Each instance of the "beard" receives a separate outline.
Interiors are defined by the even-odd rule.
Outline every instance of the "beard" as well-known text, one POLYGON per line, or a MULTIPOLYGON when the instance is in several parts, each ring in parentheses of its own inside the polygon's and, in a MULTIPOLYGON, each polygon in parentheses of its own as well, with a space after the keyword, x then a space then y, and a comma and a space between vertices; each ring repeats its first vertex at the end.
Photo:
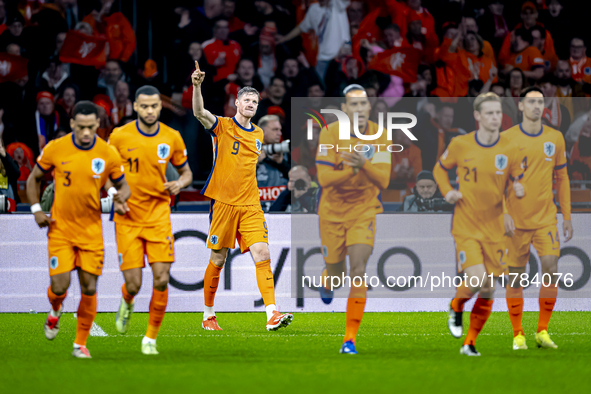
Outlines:
POLYGON ((157 117, 156 118, 154 122, 149 123, 143 118, 139 116, 138 117, 139 119, 145 126, 150 127, 156 124, 159 120, 159 116, 157 117))

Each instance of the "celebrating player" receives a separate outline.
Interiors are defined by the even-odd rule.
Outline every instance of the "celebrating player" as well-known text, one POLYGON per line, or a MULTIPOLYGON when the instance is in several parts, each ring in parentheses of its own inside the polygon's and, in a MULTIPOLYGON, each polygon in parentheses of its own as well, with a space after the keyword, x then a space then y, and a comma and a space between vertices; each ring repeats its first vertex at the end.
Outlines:
POLYGON ((134 109, 138 115, 138 120, 114 130, 108 142, 119 151, 124 166, 127 170, 127 178, 132 195, 128 202, 129 210, 125 215, 114 217, 120 268, 126 281, 122 286, 122 297, 119 310, 116 316, 116 328, 121 333, 126 333, 134 306, 134 296, 139 292, 142 282, 142 269, 145 265, 144 260, 145 254, 152 269, 153 277, 153 288, 149 311, 149 319, 147 331, 142 341, 141 351, 145 354, 158 354, 156 347, 156 338, 164 316, 168 298, 168 287, 170 267, 174 260, 174 239, 171 228, 170 213, 170 195, 177 195, 181 189, 192 183, 192 173, 187 162, 186 147, 179 132, 159 122, 162 103, 159 92, 155 87, 147 85, 138 89, 135 96, 134 109), (165 174, 169 161, 176 167, 180 175, 177 181, 167 181, 165 174))
POLYGON ((462 335, 462 318, 463 306, 476 292, 480 292, 471 312, 469 329, 460 353, 470 356, 480 356, 475 347, 476 338, 490 315, 493 302, 494 287, 490 275, 499 276, 503 274, 506 268, 506 248, 503 234, 512 236, 514 229, 513 222, 509 215, 505 215, 505 187, 510 177, 516 180, 513 185, 516 196, 521 198, 524 193, 523 186, 517 181, 522 174, 519 164, 517 148, 506 136, 499 133, 502 119, 501 99, 495 93, 486 93, 477 97, 474 102, 474 115, 479 124, 479 129, 474 132, 453 138, 434 169, 434 176, 439 187, 447 202, 455 205, 451 232, 455 241, 458 272, 464 272, 467 278, 458 289, 450 305, 448 325, 452 335, 459 339, 462 335), (457 167, 458 190, 453 190, 449 181, 448 170, 457 167))
POLYGON ((237 239, 242 253, 250 251, 256 267, 257 283, 266 308, 267 319, 266 330, 275 330, 288 326, 293 319, 293 315, 289 313, 281 314, 275 304, 274 283, 268 247, 268 230, 260 202, 256 179, 256 164, 262 148, 263 130, 250 122, 256 112, 260 97, 256 89, 246 86, 239 91, 235 103, 238 112, 234 118, 219 117, 215 116, 205 109, 200 87, 205 75, 195 61, 196 71, 192 74, 193 92, 193 111, 195 116, 212 136, 214 155, 214 163, 209 177, 202 191, 205 196, 211 198, 210 215, 210 229, 206 246, 211 250, 210 260, 204 276, 204 294, 205 306, 202 327, 207 330, 221 330, 217 322, 213 306, 221 269, 224 265, 228 248, 234 248, 237 239))
POLYGON ((63 301, 66 297, 70 282, 70 272, 77 268, 82 295, 77 313, 77 326, 73 352, 73 356, 80 358, 91 358, 86 344, 96 313, 96 290, 97 278, 102 274, 104 250, 102 232, 100 190, 109 178, 114 183, 117 192, 114 196, 114 208, 117 213, 124 214, 128 209, 125 202, 129 198, 130 190, 125 180, 120 157, 116 150, 95 135, 100 124, 97 107, 89 101, 81 101, 74 107, 71 122, 72 133, 46 145, 27 181, 27 196, 32 205, 31 210, 39 227, 49 227, 48 234, 49 269, 51 282, 47 292, 49 300, 52 306, 44 326, 46 339, 53 340, 58 333, 63 301), (55 196, 50 219, 43 213, 39 204, 40 184, 45 174, 53 170, 55 174, 55 196))
POLYGON ((510 140, 520 147, 521 167, 524 172, 522 183, 527 193, 526 198, 518 199, 510 193, 507 203, 509 212, 515 221, 515 235, 507 243, 509 254, 508 262, 510 275, 507 290, 507 303, 514 336, 513 349, 527 349, 522 323, 523 305, 523 289, 521 285, 521 277, 529 260, 530 245, 534 246, 540 258, 542 269, 541 279, 537 280, 540 284, 539 303, 540 311, 537 331, 535 338, 538 347, 557 348, 556 344, 550 339, 547 329, 557 297, 557 265, 560 254, 559 233, 557 229, 557 209, 553 200, 553 175, 555 176, 559 202, 564 219, 563 228, 566 243, 573 237, 573 229, 570 217, 571 212, 570 189, 564 139, 561 132, 542 124, 542 115, 545 107, 542 91, 536 87, 529 87, 520 94, 519 110, 523 112, 523 122, 503 132, 510 140))
MULTIPOLYGON (((375 216, 384 210, 378 198, 380 190, 388 187, 391 162, 391 153, 384 149, 389 144, 383 129, 381 136, 370 145, 366 145, 364 141, 352 135, 348 143, 339 140, 339 122, 334 122, 320 132, 319 144, 336 148, 319 150, 316 157, 318 179, 323 191, 318 210, 322 247, 326 268, 323 272, 323 285, 320 290, 324 303, 330 303, 333 297, 332 276, 342 278, 346 272, 346 256, 349 255, 351 279, 364 277, 367 262, 373 250, 375 231, 375 216)), ((340 353, 357 354, 355 345, 357 333, 363 316, 366 302, 367 283, 352 282, 346 312, 346 330, 340 353)), ((358 128, 364 135, 374 135, 378 133, 378 125, 368 120, 371 106, 365 90, 362 86, 354 84, 346 87, 344 91, 345 100, 340 109, 349 116, 351 131, 354 126, 355 112, 358 117, 358 128)))

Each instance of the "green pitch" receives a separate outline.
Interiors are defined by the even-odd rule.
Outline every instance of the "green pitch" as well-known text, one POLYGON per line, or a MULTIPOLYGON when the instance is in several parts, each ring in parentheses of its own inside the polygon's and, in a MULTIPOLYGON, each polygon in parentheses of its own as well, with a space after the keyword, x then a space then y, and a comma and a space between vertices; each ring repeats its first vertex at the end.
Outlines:
POLYGON ((327 393, 423 393, 514 392, 518 393, 567 392, 586 392, 591 386, 589 376, 591 353, 591 312, 554 312, 549 333, 559 346, 558 350, 536 349, 533 333, 537 325, 537 313, 524 313, 524 324, 529 350, 513 352, 510 322, 506 313, 493 313, 477 342, 477 349, 484 355, 477 359, 459 355, 461 340, 452 338, 447 331, 446 313, 368 313, 364 317, 357 342, 358 356, 338 354, 345 325, 345 313, 297 313, 291 326, 276 332, 265 332, 265 313, 218 314, 218 320, 224 332, 206 332, 201 329, 201 314, 173 313, 166 315, 158 340, 159 356, 144 356, 140 351, 140 344, 148 318, 147 314, 134 314, 128 335, 117 335, 114 323, 115 314, 98 314, 96 322, 109 336, 89 338, 88 344, 93 360, 74 359, 71 354, 76 322, 71 313, 62 317, 59 336, 52 342, 46 340, 43 333, 44 314, 0 314, 0 393, 35 393, 44 392, 73 393, 186 393, 193 392, 272 393, 276 392, 327 393))

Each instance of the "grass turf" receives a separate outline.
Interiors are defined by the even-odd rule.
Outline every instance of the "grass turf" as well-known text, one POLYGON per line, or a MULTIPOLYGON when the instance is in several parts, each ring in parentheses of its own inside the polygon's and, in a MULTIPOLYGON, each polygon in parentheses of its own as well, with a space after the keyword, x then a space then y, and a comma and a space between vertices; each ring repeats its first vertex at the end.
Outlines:
POLYGON ((128 334, 124 336, 116 333, 113 313, 97 314, 96 323, 109 335, 105 337, 90 337, 88 343, 93 360, 74 359, 70 354, 75 333, 75 320, 72 314, 66 314, 61 318, 59 335, 53 342, 47 341, 43 333, 44 314, 0 314, 0 393, 35 393, 43 391, 98 393, 126 392, 161 393, 191 391, 246 393, 260 391, 342 393, 363 390, 369 393, 428 392, 436 393, 499 392, 510 393, 583 392, 591 387, 588 377, 591 354, 591 312, 555 312, 550 325, 550 335, 559 346, 558 350, 536 348, 533 334, 537 326, 537 313, 524 313, 524 324, 529 350, 513 352, 510 322, 506 313, 493 313, 478 340, 477 348, 484 356, 477 358, 458 355, 461 341, 448 334, 446 313, 368 313, 364 317, 357 341, 358 356, 338 354, 344 332, 345 318, 344 313, 297 313, 291 326, 276 332, 266 332, 264 313, 219 313, 218 320, 223 332, 206 332, 201 329, 201 314, 171 313, 166 315, 158 340, 159 356, 145 356, 139 351, 148 318, 147 313, 134 314, 128 334))

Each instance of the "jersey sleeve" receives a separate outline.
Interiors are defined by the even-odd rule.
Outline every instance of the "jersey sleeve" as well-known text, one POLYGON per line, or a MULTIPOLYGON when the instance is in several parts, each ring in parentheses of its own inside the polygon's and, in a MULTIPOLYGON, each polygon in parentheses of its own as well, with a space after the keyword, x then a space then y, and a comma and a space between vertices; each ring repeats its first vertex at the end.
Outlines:
POLYGON ((224 118, 213 115, 216 119, 214 123, 210 129, 205 130, 213 136, 218 136, 223 133, 224 129, 223 125, 224 121, 224 118))
POLYGON ((318 150, 316 153, 316 165, 319 166, 320 165, 332 167, 334 168, 336 166, 337 162, 335 150, 335 142, 332 134, 328 129, 324 128, 321 132, 319 137, 319 141, 318 150))
POLYGON ((519 181, 524 175, 525 169, 521 167, 524 157, 520 152, 517 145, 515 145, 511 153, 510 158, 509 176, 511 181, 519 181))
POLYGON ((184 142, 180 134, 178 131, 175 135, 174 151, 171 158, 171 162, 176 168, 180 168, 184 166, 187 162, 187 150, 184 142))
POLYGON ((442 168, 446 170, 450 170, 457 166, 457 142, 452 139, 448 147, 441 156, 439 160, 439 163, 442 168))
POLYGON ((116 183, 120 181, 124 178, 124 168, 121 162, 122 162, 121 156, 115 147, 109 144, 108 148, 108 152, 109 172, 108 170, 109 177, 112 182, 116 183))
POLYGON ((559 135, 556 142, 555 165, 554 169, 559 170, 567 166, 567 159, 564 136, 560 135, 559 135))
POLYGON ((54 167, 54 157, 56 153, 55 142, 51 140, 44 148, 37 159, 36 165, 45 173, 51 171, 54 167))

